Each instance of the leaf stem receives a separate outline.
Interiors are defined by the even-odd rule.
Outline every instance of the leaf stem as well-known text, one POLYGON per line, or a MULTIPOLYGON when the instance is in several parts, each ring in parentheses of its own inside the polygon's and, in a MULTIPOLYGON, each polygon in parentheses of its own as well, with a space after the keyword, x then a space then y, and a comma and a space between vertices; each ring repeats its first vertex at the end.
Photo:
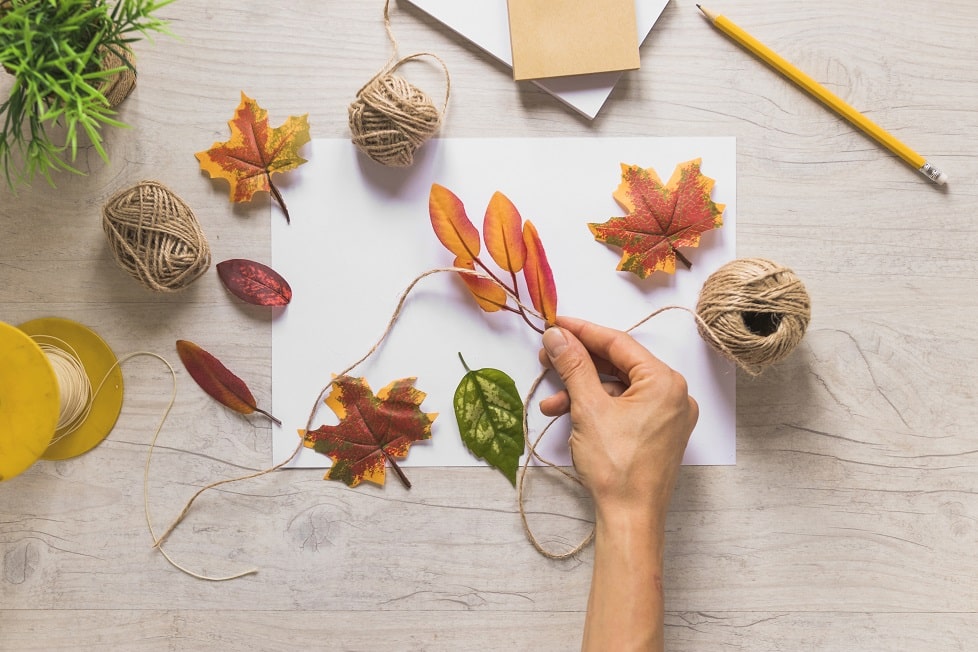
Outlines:
POLYGON ((385 450, 381 449, 382 452, 389 464, 405 487, 405 488, 409 489, 412 487, 411 483, 406 476, 393 457, 385 450))
POLYGON ((458 356, 463 366, 467 373, 471 373, 471 370, 464 359, 461 353, 462 352, 458 352, 458 356))
POLYGON ((677 248, 673 247, 673 250, 676 256, 684 265, 687 269, 691 269, 692 264, 677 248))
POLYGON ((255 411, 263 415, 279 426, 283 423, 277 418, 273 416, 273 415, 266 411, 256 407, 255 411))
POLYGON ((281 194, 271 179, 270 173, 266 171, 265 175, 268 181, 270 191, 273 196, 282 209, 286 219, 290 225, 290 215, 287 207, 281 194))

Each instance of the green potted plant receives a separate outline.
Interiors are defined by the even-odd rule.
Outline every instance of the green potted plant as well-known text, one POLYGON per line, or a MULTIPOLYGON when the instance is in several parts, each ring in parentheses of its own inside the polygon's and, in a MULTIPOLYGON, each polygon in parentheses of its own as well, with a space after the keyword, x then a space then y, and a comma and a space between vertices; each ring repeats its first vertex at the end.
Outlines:
POLYGON ((79 173, 74 166, 80 141, 90 143, 103 159, 108 160, 101 133, 104 126, 126 126, 114 118, 115 106, 127 96, 136 79, 130 44, 153 32, 168 33, 165 21, 155 17, 155 12, 174 0, 0 0, 0 64, 13 78, 8 97, 0 106, 0 165, 11 188, 21 181, 30 182, 38 172, 53 184, 51 172, 61 170, 79 173))

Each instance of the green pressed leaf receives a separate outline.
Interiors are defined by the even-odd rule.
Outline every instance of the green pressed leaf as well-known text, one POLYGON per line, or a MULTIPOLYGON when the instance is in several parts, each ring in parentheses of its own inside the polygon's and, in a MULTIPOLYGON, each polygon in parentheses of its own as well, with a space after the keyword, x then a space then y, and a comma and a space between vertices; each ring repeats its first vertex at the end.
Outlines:
POLYGON ((463 359, 466 371, 455 392, 453 403, 462 441, 472 453, 503 473, 514 486, 520 458, 524 449, 523 416, 523 403, 514 381, 504 372, 490 368, 469 370, 463 359))

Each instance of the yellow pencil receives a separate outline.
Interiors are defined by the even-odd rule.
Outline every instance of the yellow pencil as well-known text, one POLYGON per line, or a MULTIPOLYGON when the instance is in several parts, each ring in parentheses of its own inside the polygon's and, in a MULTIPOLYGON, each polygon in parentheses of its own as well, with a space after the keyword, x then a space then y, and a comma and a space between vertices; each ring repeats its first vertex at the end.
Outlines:
POLYGON ((713 26, 824 104, 912 166, 937 185, 945 185, 948 180, 947 175, 925 160, 922 156, 890 134, 816 81, 725 17, 696 4, 713 26))

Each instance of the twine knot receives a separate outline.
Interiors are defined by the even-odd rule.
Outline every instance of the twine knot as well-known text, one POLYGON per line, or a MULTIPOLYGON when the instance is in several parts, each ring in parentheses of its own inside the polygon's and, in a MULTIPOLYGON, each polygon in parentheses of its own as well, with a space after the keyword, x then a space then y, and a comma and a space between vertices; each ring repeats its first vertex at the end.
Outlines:
POLYGON ((698 329, 704 340, 751 375, 760 374, 764 369, 786 357, 802 340, 810 319, 810 299, 803 283, 792 270, 766 259, 750 258, 730 261, 708 277, 701 291, 696 309, 698 329))
POLYGON ((119 266, 146 288, 158 292, 174 292, 185 288, 207 270, 211 261, 209 245, 191 209, 168 188, 155 181, 143 181, 135 186, 117 193, 103 206, 103 227, 114 257, 119 266))

